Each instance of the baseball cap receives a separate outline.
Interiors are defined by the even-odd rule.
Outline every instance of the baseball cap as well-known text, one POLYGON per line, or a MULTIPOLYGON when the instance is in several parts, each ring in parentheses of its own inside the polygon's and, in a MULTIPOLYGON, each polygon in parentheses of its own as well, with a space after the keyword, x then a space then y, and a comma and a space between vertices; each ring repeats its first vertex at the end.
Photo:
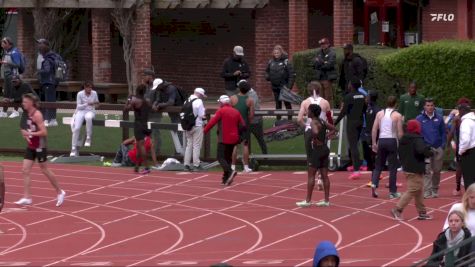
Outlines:
POLYGON ((145 75, 155 76, 155 74, 154 70, 150 69, 144 69, 143 72, 144 76, 145 75))
POLYGON ((233 50, 236 55, 240 56, 244 56, 244 50, 242 46, 235 46, 233 50))
POLYGON ((152 90, 155 90, 159 85, 163 83, 163 80, 159 78, 156 78, 155 80, 154 78, 152 90))
POLYGON ((412 119, 414 120, 409 120, 407 124, 407 132, 412 133, 421 134, 421 126, 418 120, 412 119))
POLYGON ((41 39, 37 39, 36 42, 39 44, 43 44, 48 46, 50 45, 48 40, 43 38, 39 38, 41 39))
POLYGON ((219 98, 218 102, 219 102, 223 104, 230 103, 230 99, 229 96, 225 95, 221 95, 219 98))
POLYGON ((320 39, 318 43, 321 45, 322 44, 329 44, 330 43, 329 39, 325 37, 326 38, 322 38, 321 41, 320 39))
POLYGON ((201 94, 203 97, 207 97, 205 93, 205 90, 202 88, 195 88, 194 92, 197 93, 201 94))
POLYGON ((349 43, 345 43, 347 44, 344 44, 343 48, 346 49, 353 49, 353 45, 349 43))

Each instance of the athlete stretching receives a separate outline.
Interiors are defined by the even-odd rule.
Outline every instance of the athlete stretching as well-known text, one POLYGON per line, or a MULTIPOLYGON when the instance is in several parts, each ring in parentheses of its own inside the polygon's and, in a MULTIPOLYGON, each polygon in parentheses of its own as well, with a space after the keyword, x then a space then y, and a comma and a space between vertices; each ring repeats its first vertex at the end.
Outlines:
POLYGON ((150 111, 150 107, 148 103, 144 98, 144 94, 146 89, 146 85, 140 85, 136 88, 136 92, 135 96, 130 96, 126 104, 125 109, 129 111, 133 109, 135 118, 134 127, 134 135, 136 140, 138 155, 137 160, 135 166, 135 172, 139 172, 139 169, 142 161, 145 167, 140 173, 144 175, 150 173, 150 169, 148 163, 144 142, 146 134, 148 131, 148 127, 147 125, 150 111))
POLYGON ((35 160, 37 160, 41 170, 48 179, 56 191, 57 195, 57 201, 56 206, 58 207, 62 205, 66 194, 59 186, 54 174, 48 169, 47 162, 47 150, 46 145, 47 131, 44 122, 42 113, 38 109, 38 98, 32 94, 25 94, 22 98, 23 109, 26 114, 25 118, 26 122, 22 127, 21 132, 23 137, 28 143, 24 157, 22 170, 24 181, 24 197, 14 204, 21 205, 31 205, 32 201, 30 189, 31 178, 30 177, 30 172, 35 160))

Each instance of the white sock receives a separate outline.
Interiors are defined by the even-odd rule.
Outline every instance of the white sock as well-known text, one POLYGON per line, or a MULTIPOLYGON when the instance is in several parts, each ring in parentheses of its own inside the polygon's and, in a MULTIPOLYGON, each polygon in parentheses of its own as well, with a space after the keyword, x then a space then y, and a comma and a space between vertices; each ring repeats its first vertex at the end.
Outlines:
POLYGON ((234 170, 236 169, 236 165, 231 165, 231 169, 234 170))
POLYGON ((250 169, 248 165, 244 165, 244 169, 250 169))

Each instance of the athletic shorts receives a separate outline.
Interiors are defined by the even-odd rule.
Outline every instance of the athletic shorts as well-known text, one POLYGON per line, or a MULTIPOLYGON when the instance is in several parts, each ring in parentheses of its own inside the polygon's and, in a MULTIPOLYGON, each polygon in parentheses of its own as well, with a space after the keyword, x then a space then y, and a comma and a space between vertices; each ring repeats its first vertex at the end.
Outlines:
POLYGON ((145 133, 147 130, 147 125, 143 125, 142 123, 136 122, 135 121, 134 130, 134 134, 135 138, 137 141, 141 141, 145 139, 145 133))
POLYGON ((46 162, 47 160, 47 150, 46 148, 40 149, 35 149, 27 148, 23 159, 35 161, 36 160, 40 163, 46 162))

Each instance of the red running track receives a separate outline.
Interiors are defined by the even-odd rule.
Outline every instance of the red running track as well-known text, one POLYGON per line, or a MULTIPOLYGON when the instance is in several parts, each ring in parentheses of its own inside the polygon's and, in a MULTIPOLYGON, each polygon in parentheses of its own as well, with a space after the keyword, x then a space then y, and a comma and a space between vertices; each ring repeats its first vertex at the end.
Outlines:
MULTIPOLYGON (((387 199, 386 189, 380 189, 380 199, 371 199, 369 190, 365 185, 369 178, 367 173, 360 181, 348 181, 345 173, 332 173, 331 208, 296 208, 295 202, 304 199, 307 175, 303 172, 262 172, 238 175, 232 187, 221 187, 219 173, 187 173, 155 172, 146 176, 139 176, 128 169, 120 169, 71 165, 50 165, 68 194, 65 204, 59 208, 54 207, 56 194, 35 166, 32 185, 34 205, 27 208, 16 207, 12 203, 21 197, 22 187, 20 163, 4 162, 7 188, 7 204, 0 218, 0 260, 0 266, 43 265, 77 266, 81 265, 98 266, 118 265, 123 266, 204 266, 224 262, 237 266, 309 266, 317 243, 322 240, 331 240, 337 244, 343 264, 347 266, 406 266, 430 254, 432 241, 440 231, 448 209, 461 198, 451 196, 454 180, 452 173, 444 173, 440 198, 425 201, 435 218, 431 221, 417 221, 413 204, 405 211, 406 222, 398 222, 391 219, 388 212, 396 203, 387 199)), ((315 191, 314 200, 320 199, 323 193, 315 191)), ((399 180, 404 180, 403 175, 399 172, 399 180)))

